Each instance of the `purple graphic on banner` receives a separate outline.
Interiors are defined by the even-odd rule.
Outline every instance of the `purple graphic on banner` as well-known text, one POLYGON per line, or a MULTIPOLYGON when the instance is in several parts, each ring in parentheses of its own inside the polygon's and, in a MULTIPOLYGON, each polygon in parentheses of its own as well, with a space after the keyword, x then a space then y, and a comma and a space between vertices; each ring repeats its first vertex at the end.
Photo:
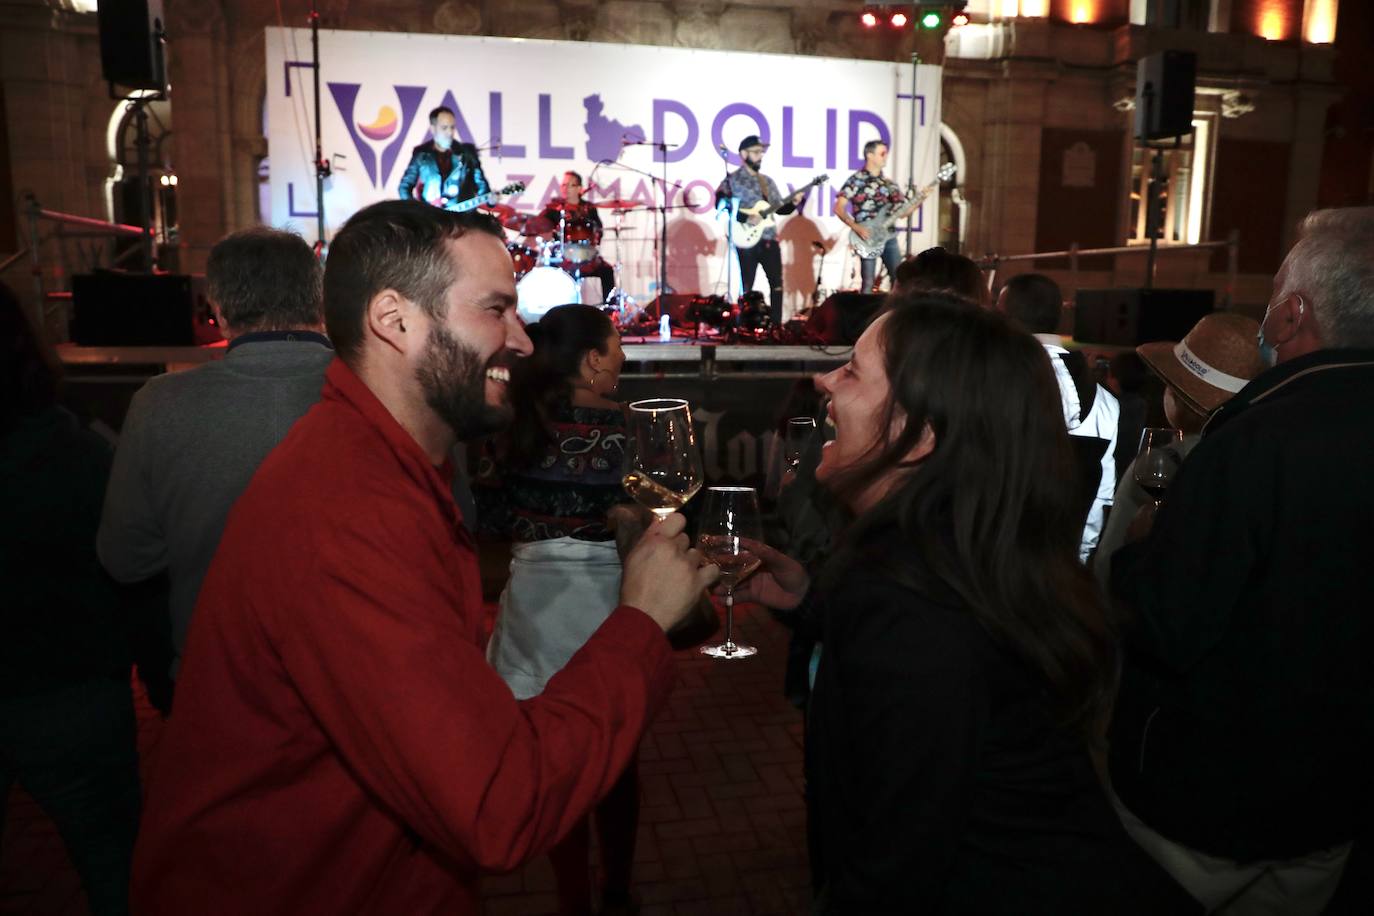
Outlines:
POLYGON ((362 124, 355 120, 355 109, 361 84, 329 82, 328 87, 352 140, 370 184, 374 187, 384 187, 403 146, 426 87, 397 86, 393 88, 401 108, 400 129, 394 133, 394 140, 383 149, 380 167, 374 150, 367 138, 382 139, 393 136, 394 112, 384 105, 375 121, 369 124, 362 124))
MULTIPOLYGON (((738 102, 727 105, 720 110, 713 121, 711 131, 713 147, 725 146, 733 150, 746 134, 757 134, 765 146, 771 143, 769 125, 762 112, 756 107, 747 103, 738 102), (732 138, 733 142, 727 144, 723 137, 723 129, 726 123, 735 116, 744 116, 753 120, 755 128, 742 133, 737 137, 732 138)), ((730 152, 726 158, 732 166, 738 166, 742 163, 737 154, 730 152)))
POLYGON ((409 133, 421 101, 426 91, 426 87, 404 86, 395 86, 394 88, 402 108, 401 127, 395 139, 383 152, 381 170, 378 183, 378 187, 387 185, 393 167, 409 133))
POLYGON ((314 69, 315 65, 311 62, 307 61, 284 61, 284 74, 285 96, 290 98, 292 94, 291 87, 291 72, 293 68, 314 69))
POLYGON ((355 106, 360 87, 358 83, 339 83, 329 82, 328 87, 349 133, 353 141, 369 183, 375 187, 377 183, 376 175, 377 169, 376 155, 369 143, 360 136, 354 117, 355 106))
POLYGON ((623 140, 645 142, 646 136, 642 127, 634 124, 627 125, 603 115, 604 105, 598 94, 593 94, 582 99, 587 113, 587 117, 584 125, 587 135, 586 152, 587 158, 595 162, 605 159, 615 160, 620 155, 623 140))

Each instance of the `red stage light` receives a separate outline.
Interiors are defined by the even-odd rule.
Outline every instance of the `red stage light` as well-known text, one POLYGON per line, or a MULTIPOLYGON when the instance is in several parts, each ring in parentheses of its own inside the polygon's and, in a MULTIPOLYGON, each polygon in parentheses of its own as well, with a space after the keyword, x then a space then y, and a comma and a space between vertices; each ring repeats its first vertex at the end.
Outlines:
POLYGON ((873 12, 865 10, 861 15, 861 24, 866 28, 872 28, 876 26, 878 21, 876 16, 873 12))
POLYGON ((889 21, 892 28, 904 28, 908 23, 908 16, 903 12, 897 11, 892 13, 889 21))
POLYGON ((969 17, 966 13, 959 13, 955 14, 951 21, 951 26, 956 27, 966 25, 970 22, 969 17))

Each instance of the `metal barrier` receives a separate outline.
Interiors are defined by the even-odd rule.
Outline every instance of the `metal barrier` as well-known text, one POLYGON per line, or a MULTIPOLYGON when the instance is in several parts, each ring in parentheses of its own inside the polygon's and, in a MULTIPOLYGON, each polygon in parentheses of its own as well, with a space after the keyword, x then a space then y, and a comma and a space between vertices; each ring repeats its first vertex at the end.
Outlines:
MULTIPOLYGON (((1073 287, 1078 287, 1079 259, 1083 257, 1126 254, 1137 255, 1148 255, 1148 249, 1143 246, 1123 246, 1083 249, 1074 242, 1067 250, 1011 255, 987 255, 978 261, 979 266, 986 271, 989 293, 994 292, 997 270, 1001 264, 1019 261, 1031 261, 1048 258, 1069 258, 1073 287)), ((1239 245, 1239 231, 1232 231, 1226 241, 1215 241, 1192 244, 1178 244, 1159 247, 1156 254, 1163 254, 1206 249, 1225 249, 1228 255, 1227 280, 1222 299, 1222 309, 1230 308, 1232 304, 1238 271, 1239 245)), ((1146 276, 1144 286, 1148 288, 1153 285, 1153 276, 1146 276)))

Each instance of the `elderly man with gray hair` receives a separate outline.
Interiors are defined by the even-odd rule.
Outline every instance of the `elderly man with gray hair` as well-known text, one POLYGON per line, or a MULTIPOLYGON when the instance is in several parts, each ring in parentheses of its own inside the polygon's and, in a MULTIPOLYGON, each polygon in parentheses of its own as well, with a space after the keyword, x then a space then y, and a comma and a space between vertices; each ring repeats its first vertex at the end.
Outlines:
POLYGON ((176 678, 194 605, 230 510, 265 457, 318 398, 333 351, 324 332, 321 267, 307 244, 296 234, 258 226, 229 235, 213 246, 207 264, 207 292, 228 348, 222 360, 153 378, 135 394, 124 422, 107 490, 97 543, 100 561, 114 579, 129 584, 168 573, 173 657, 170 676, 176 678))
POLYGON ((1126 641, 1122 685, 1110 732, 1110 776, 1126 827, 1210 912, 1318 914, 1337 900, 1351 912, 1368 912, 1369 868, 1362 868, 1374 812, 1374 579, 1369 572, 1374 540, 1374 207, 1313 212, 1274 280, 1274 293, 1261 323, 1258 346, 1269 366, 1212 416, 1143 541, 1124 547, 1113 560, 1112 590, 1136 615, 1126 641))

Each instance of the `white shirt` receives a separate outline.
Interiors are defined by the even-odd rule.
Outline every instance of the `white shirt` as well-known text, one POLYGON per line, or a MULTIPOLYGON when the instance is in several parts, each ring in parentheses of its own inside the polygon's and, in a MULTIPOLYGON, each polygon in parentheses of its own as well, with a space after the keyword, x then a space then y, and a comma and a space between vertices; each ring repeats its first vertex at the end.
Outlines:
POLYGON ((1085 562, 1098 541, 1102 531, 1106 506, 1112 506, 1116 480, 1114 455, 1118 436, 1120 406, 1115 396, 1101 386, 1097 385, 1093 404, 1086 416, 1080 416, 1081 410, 1077 389, 1067 367, 1060 357, 1068 352, 1062 345, 1060 336, 1051 334, 1035 334, 1036 338, 1046 349, 1059 384, 1066 425, 1071 435, 1105 439, 1110 442, 1102 459, 1102 472, 1097 493, 1088 514, 1080 546, 1080 559, 1085 562))

